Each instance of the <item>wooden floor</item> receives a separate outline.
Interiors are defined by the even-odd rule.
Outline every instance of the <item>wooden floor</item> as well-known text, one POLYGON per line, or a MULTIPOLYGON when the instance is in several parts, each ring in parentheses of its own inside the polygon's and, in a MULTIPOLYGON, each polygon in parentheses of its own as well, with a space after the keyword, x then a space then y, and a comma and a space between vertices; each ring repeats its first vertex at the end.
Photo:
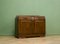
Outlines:
POLYGON ((22 38, 24 39, 20 38, 18 39, 13 36, 0 36, 0 44, 60 44, 60 36, 51 36, 45 37, 41 37, 29 38, 22 38))

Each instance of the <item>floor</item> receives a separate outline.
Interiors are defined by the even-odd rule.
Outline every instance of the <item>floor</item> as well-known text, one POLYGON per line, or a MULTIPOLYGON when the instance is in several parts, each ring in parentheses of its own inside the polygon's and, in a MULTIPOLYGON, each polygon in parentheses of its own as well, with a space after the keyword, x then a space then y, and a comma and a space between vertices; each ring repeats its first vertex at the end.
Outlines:
POLYGON ((20 38, 18 39, 13 36, 0 36, 0 44, 60 44, 60 36, 53 36, 41 37, 29 38, 20 38))

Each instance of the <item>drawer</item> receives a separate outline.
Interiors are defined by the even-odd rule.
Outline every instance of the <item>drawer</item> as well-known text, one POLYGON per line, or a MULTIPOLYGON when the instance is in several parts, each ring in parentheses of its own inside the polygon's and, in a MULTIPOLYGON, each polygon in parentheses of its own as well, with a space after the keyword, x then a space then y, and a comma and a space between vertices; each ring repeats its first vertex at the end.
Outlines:
POLYGON ((43 18, 41 18, 37 16, 35 16, 34 19, 35 22, 44 22, 46 20, 43 18))
POLYGON ((31 22, 31 17, 19 17, 18 21, 19 20, 21 22, 31 22))

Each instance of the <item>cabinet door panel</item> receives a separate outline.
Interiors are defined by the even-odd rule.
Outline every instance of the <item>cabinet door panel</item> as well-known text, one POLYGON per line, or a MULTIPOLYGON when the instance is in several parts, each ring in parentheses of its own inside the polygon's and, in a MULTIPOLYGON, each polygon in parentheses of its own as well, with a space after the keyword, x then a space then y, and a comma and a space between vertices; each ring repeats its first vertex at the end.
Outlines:
POLYGON ((19 29, 19 33, 24 34, 31 34, 31 21, 27 20, 20 20, 18 26, 19 24, 19 28, 17 29, 19 29))
POLYGON ((35 28, 34 33, 44 33, 45 32, 45 28, 44 24, 45 26, 44 22, 35 22, 35 28))

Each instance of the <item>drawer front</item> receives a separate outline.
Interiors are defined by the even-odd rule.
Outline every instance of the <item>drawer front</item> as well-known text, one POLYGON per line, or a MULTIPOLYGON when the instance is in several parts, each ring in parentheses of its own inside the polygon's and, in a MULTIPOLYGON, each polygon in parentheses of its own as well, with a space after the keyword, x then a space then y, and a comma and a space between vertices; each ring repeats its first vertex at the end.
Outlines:
POLYGON ((37 22, 44 22, 46 20, 44 18, 38 17, 34 17, 34 21, 37 22))
POLYGON ((19 17, 19 19, 18 20, 22 22, 30 22, 31 21, 31 17, 19 17))

